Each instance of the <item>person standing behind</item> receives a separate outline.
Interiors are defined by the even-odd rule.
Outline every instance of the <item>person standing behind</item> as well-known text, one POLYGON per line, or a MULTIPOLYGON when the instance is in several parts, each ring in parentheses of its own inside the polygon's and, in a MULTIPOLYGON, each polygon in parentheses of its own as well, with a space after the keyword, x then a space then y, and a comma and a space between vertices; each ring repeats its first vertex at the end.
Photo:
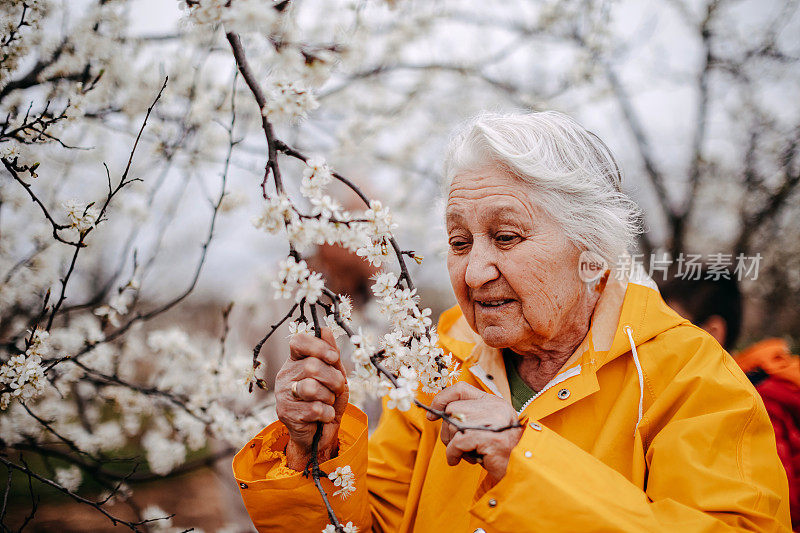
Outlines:
POLYGON ((761 395, 773 426, 779 455, 787 474, 789 485, 792 526, 795 531, 800 531, 800 357, 792 355, 785 340, 778 338, 765 339, 752 345, 738 353, 732 351, 740 335, 742 308, 740 291, 736 279, 711 279, 697 279, 673 278, 660 287, 664 301, 677 312, 712 335, 734 358, 761 395))

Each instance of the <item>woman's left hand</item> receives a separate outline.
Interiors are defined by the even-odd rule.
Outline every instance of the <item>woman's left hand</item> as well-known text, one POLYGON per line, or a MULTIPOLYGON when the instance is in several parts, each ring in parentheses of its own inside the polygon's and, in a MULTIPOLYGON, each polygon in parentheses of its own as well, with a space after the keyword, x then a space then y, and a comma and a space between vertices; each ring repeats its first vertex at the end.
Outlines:
MULTIPOLYGON (((501 431, 477 430, 460 431, 453 424, 443 421, 441 431, 441 438, 446 447, 446 456, 449 465, 455 466, 463 459, 473 464, 480 462, 496 483, 505 475, 511 451, 521 438, 523 431, 522 427, 515 427, 501 431), (481 457, 482 461, 477 461, 475 457, 481 457)), ((459 382, 437 393, 431 404, 432 408, 442 411, 466 425, 475 426, 484 426, 497 428, 510 426, 518 422, 517 413, 509 403, 502 398, 482 391, 473 386, 463 382, 459 382)), ((429 420, 436 420, 437 416, 429 412, 427 416, 429 420)))

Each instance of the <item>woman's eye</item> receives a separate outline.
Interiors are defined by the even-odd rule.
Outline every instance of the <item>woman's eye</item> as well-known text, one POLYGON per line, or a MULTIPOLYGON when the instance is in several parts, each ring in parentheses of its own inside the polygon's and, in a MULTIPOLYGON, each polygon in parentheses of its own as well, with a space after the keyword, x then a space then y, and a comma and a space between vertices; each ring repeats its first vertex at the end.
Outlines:
POLYGON ((469 244, 467 240, 460 238, 454 238, 449 241, 449 246, 455 250, 457 250, 465 248, 469 244))
POLYGON ((515 234, 497 234, 494 239, 499 243, 503 245, 511 244, 516 242, 519 240, 519 236, 515 234))

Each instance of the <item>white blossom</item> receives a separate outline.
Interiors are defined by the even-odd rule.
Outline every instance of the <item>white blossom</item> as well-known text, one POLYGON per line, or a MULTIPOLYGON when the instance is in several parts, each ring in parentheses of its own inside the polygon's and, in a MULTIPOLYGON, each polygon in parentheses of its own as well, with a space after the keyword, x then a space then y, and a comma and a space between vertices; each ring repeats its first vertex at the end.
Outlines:
POLYGON ((376 297, 383 298, 392 294, 397 287, 398 281, 398 276, 393 272, 382 272, 374 276, 375 281, 372 287, 372 290, 376 297))
POLYGON ((155 473, 161 475, 166 475, 176 467, 184 462, 186 457, 186 447, 181 443, 168 438, 156 431, 150 431, 143 436, 142 443, 146 452, 146 457, 151 470, 155 473))
MULTIPOLYGON (((311 197, 312 209, 312 213, 315 215, 321 215, 325 219, 340 215, 341 208, 340 204, 329 195, 323 195, 319 196, 315 196, 311 197)), ((336 228, 331 227, 332 231, 336 228)), ((325 225, 328 226, 327 222, 325 225)))
POLYGON ((345 330, 337 323, 334 315, 326 315, 324 319, 326 326, 331 329, 331 331, 335 339, 336 339, 346 334, 345 330))
POLYGON ((258 370, 251 365, 246 368, 242 381, 245 386, 249 389, 256 386, 257 382, 257 378, 256 371, 258 370))
POLYGON ((298 334, 308 334, 313 332, 313 328, 309 323, 300 321, 294 321, 289 323, 289 337, 292 337, 298 334))
POLYGON ((352 361, 358 365, 369 365, 371 356, 375 353, 375 349, 372 345, 369 338, 365 336, 359 327, 357 334, 352 336, 350 340, 354 347, 355 348, 352 355, 352 361))
POLYGON ((379 268, 387 259, 389 255, 389 247, 385 240, 374 240, 366 244, 356 250, 356 254, 366 260, 372 265, 379 268))
POLYGON ((383 207, 380 201, 372 200, 369 209, 365 212, 365 216, 371 229, 371 233, 377 238, 387 238, 391 236, 391 231, 398 226, 392 222, 392 217, 388 207, 383 207))
POLYGON ((102 423, 96 425, 92 433, 92 437, 96 444, 96 449, 108 452, 122 448, 125 443, 125 436, 119 423, 113 420, 102 423))
POLYGON ((189 2, 185 0, 180 0, 179 4, 181 9, 187 11, 187 16, 190 21, 198 25, 205 24, 215 25, 221 23, 225 14, 227 0, 205 0, 189 2))
POLYGON ((156 531, 168 531, 172 529, 172 520, 169 513, 166 512, 156 505, 152 504, 144 508, 142 512, 142 519, 148 521, 147 523, 148 527, 156 531))
POLYGON ((342 499, 347 499, 356 490, 355 485, 355 475, 349 465, 346 465, 342 467, 337 467, 335 471, 329 474, 328 477, 336 487, 341 487, 333 493, 333 496, 340 495, 342 499))
POLYGON ((289 284, 283 281, 274 280, 271 284, 274 290, 274 299, 278 300, 283 299, 289 299, 292 297, 294 289, 294 284, 289 284))
POLYGON ((262 112, 265 116, 272 118, 285 119, 290 119, 294 120, 305 117, 310 112, 317 108, 319 104, 313 94, 299 81, 281 81, 274 81, 272 86, 268 91, 269 95, 267 99, 267 103, 262 112))
POLYGON ((37 329, 33 333, 30 344, 25 353, 13 356, 4 364, 0 368, 0 385, 4 391, 0 396, 0 409, 5 410, 13 400, 26 402, 44 393, 46 382, 43 369, 41 365, 42 357, 48 353, 49 349, 46 342, 49 335, 46 331, 37 329))
POLYGON ((307 264, 304 260, 297 261, 294 257, 290 256, 281 263, 279 276, 281 280, 287 283, 298 283, 308 277, 310 273, 307 264))
POLYGON ((226 193, 222 199, 219 208, 220 213, 230 213, 245 205, 249 202, 249 197, 244 192, 236 190, 226 193))
MULTIPOLYGON (((134 291, 123 288, 111 297, 107 305, 99 306, 94 312, 95 315, 105 318, 115 327, 119 327, 121 323, 120 318, 129 312, 129 306, 133 303, 134 297, 134 291)), ((131 281, 129 285, 132 289, 136 282, 131 281)))
POLYGON ((230 8, 226 9, 223 16, 223 21, 226 31, 231 31, 239 33, 252 32, 260 32, 269 31, 279 18, 278 12, 270 6, 264 4, 263 0, 237 0, 231 3, 230 8))
POLYGON ((295 301, 299 303, 304 299, 310 304, 314 304, 322 294, 322 290, 324 286, 324 282, 322 278, 321 274, 314 272, 304 279, 298 284, 298 288, 295 295, 295 301))
POLYGON ((287 236, 291 244, 300 252, 305 252, 308 247, 314 244, 317 239, 316 221, 312 220, 307 220, 301 223, 296 221, 287 226, 287 236))
MULTIPOLYGON (((358 526, 353 525, 352 521, 349 521, 345 524, 343 524, 344 533, 358 533, 358 526)), ((336 533, 336 529, 335 526, 328 524, 322 531, 322 533, 336 533)))
POLYGON ((55 477, 56 482, 64 488, 72 492, 77 491, 82 482, 83 478, 81 470, 76 465, 72 465, 66 468, 57 468, 55 477))
POLYGON ((339 299, 339 312, 341 317, 346 320, 350 320, 352 317, 352 302, 349 296, 345 295, 338 295, 339 299))
MULTIPOLYGON (((332 175, 330 170, 324 160, 318 156, 314 156, 307 159, 301 183, 301 193, 308 198, 312 199, 318 199, 322 197, 324 189, 332 180, 332 175)), ((326 216, 330 217, 330 213, 338 210, 338 208, 329 210, 329 212, 326 216)))
POLYGON ((94 227, 99 215, 98 209, 93 206, 80 203, 77 199, 72 199, 62 204, 68 218, 70 227, 76 229, 79 233, 83 233, 94 227))
POLYGON ((256 228, 261 229, 269 233, 274 233, 284 228, 285 221, 290 219, 293 213, 291 202, 287 196, 283 195, 276 195, 266 199, 261 215, 253 218, 252 223, 256 228))
POLYGON ((391 389, 388 394, 387 408, 396 408, 401 411, 406 411, 410 409, 415 399, 415 391, 418 387, 418 383, 416 379, 416 373, 412 368, 405 367, 400 369, 400 375, 397 379, 397 386, 391 389))

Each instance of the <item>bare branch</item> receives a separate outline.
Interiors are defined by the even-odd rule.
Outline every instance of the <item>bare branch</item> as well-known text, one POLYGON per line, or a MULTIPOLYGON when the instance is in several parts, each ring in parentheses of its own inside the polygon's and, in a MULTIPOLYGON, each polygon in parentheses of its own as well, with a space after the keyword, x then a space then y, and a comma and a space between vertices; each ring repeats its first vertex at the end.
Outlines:
POLYGON ((262 90, 249 66, 241 40, 237 34, 229 32, 226 37, 230 44, 238 69, 252 93, 259 107, 261 115, 261 124, 265 134, 267 143, 267 152, 268 159, 265 168, 264 179, 262 183, 262 195, 267 199, 266 185, 270 170, 275 181, 277 191, 280 195, 284 190, 280 171, 277 160, 277 152, 273 127, 266 115, 266 109, 267 102, 262 90))
MULTIPOLYGON (((78 502, 92 507, 104 515, 111 521, 113 525, 122 525, 127 527, 133 531, 140 531, 139 526, 143 525, 146 521, 138 522, 129 522, 114 516, 104 509, 100 503, 85 498, 69 490, 55 482, 44 477, 31 470, 27 465, 20 465, 8 460, 4 457, 0 455, 0 463, 2 463, 9 469, 14 469, 19 471, 26 475, 30 479, 35 479, 41 483, 57 490, 78 502)), ((165 517, 158 520, 163 520, 170 517, 165 517)))
POLYGON ((8 473, 6 487, 4 491, 2 507, 0 510, 0 524, 4 524, 4 521, 7 509, 8 498, 11 490, 12 474, 13 472, 11 468, 7 468, 8 473))
POLYGON ((683 250, 686 230, 687 219, 691 214, 701 180, 701 167, 703 163, 702 155, 706 136, 709 98, 709 79, 712 69, 712 59, 711 40, 713 35, 711 29, 714 14, 719 4, 719 0, 713 0, 707 7, 706 14, 700 28, 700 33, 702 41, 703 59, 700 69, 697 86, 698 91, 696 105, 695 130, 691 146, 692 154, 689 169, 689 190, 681 210, 673 220, 673 237, 672 248, 673 256, 683 250))
POLYGON ((635 141, 641 159, 650 182, 655 189, 658 202, 667 218, 672 220, 677 216, 672 207, 666 189, 664 174, 658 167, 644 129, 643 124, 638 114, 633 107, 631 100, 613 68, 610 64, 603 62, 604 72, 617 102, 621 110, 627 126, 635 141))
POLYGON ((789 140, 781 158, 782 162, 783 180, 781 184, 768 198, 763 206, 757 211, 746 217, 735 246, 736 253, 747 253, 751 241, 757 234, 759 229, 775 218, 795 191, 800 190, 800 170, 795 168, 800 149, 800 126, 795 131, 795 135, 789 140))

